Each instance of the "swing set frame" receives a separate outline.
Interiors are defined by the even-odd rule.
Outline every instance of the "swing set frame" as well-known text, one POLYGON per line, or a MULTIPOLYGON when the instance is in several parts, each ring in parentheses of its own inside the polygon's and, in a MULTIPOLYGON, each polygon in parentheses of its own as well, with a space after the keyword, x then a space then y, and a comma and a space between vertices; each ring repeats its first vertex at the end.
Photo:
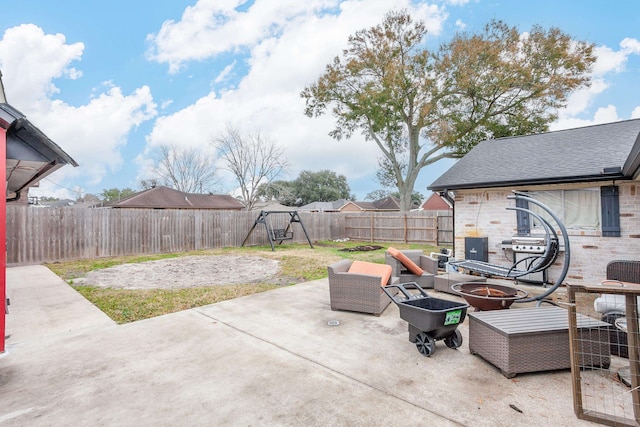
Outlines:
POLYGON ((251 229, 250 229, 241 246, 244 246, 251 234, 258 224, 264 224, 267 235, 272 251, 275 251, 274 244, 277 240, 279 245, 285 240, 293 240, 293 231, 291 225, 293 223, 299 223, 311 248, 314 248, 301 219, 297 211, 269 211, 261 210, 251 229), (269 219, 269 216, 274 214, 289 214, 289 219, 286 228, 274 228, 272 223, 269 219))

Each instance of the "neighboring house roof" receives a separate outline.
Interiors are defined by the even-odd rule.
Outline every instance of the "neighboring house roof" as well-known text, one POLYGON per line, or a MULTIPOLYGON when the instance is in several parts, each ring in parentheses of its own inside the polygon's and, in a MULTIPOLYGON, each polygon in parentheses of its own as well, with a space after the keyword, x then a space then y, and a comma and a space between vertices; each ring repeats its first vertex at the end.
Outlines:
POLYGON ((352 201, 353 205, 357 206, 360 210, 367 211, 377 210, 377 208, 374 202, 364 201, 352 201))
POLYGON ((331 202, 314 202, 301 206, 296 210, 305 211, 327 212, 334 211, 338 211, 346 204, 350 201, 343 199, 339 199, 331 202))
POLYGON ((239 210, 244 209, 244 205, 230 195, 196 194, 183 192, 163 186, 160 186, 139 192, 115 202, 108 204, 108 207, 117 208, 143 208, 166 209, 208 209, 231 210, 239 210))
POLYGON ((319 212, 338 211, 346 210, 355 211, 359 210, 364 211, 400 211, 400 204, 399 199, 393 196, 389 196, 382 199, 371 202, 367 201, 352 201, 341 199, 331 202, 315 202, 302 206, 297 210, 304 211, 315 211, 319 212), (351 208, 353 205, 356 209, 351 208))
MULTIPOLYGON (((45 177, 67 164, 79 166, 71 157, 26 118, 22 113, 6 102, 0 102, 0 126, 6 130, 6 200, 15 200, 20 198, 22 192, 27 188, 35 184, 45 177)), ((0 101, 6 101, 3 93, 0 101)))
POLYGON ((636 179, 640 163, 640 119, 611 123, 524 136, 502 138, 482 141, 427 188, 433 191, 480 188, 507 187, 522 185, 533 185, 604 181, 615 179, 636 179))
POLYGON ((384 198, 373 202, 374 205, 377 210, 400 210, 400 203, 399 199, 393 196, 388 196, 384 198))
POLYGON ((449 210, 453 208, 437 193, 434 193, 422 204, 421 208, 424 210, 449 210))
POLYGON ((69 199, 64 199, 55 201, 40 202, 37 204, 32 205, 32 206, 41 207, 60 207, 75 206, 76 204, 77 203, 73 200, 69 199))
POLYGON ((257 203, 252 207, 252 211, 292 211, 297 210, 297 208, 284 205, 274 201, 266 203, 257 203))
MULTIPOLYGON (((364 211, 400 211, 400 201, 398 197, 392 196, 386 196, 388 197, 371 202, 360 201, 352 202, 360 207, 364 211)), ((412 209, 419 207, 414 203, 412 203, 412 209)))

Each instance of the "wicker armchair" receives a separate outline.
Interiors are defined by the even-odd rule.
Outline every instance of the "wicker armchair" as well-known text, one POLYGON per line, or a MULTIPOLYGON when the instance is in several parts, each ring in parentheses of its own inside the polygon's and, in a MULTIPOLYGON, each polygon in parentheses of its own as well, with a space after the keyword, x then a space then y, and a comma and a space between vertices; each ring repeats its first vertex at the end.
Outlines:
MULTIPOLYGON (((372 314, 379 316, 391 301, 381 288, 383 277, 382 275, 349 272, 352 266, 352 261, 344 259, 328 266, 329 283, 331 310, 353 311, 372 314)), ((374 270, 385 270, 386 266, 381 264, 365 263, 361 261, 357 261, 360 265, 369 264, 374 270)), ((388 278, 384 285, 397 284, 397 279, 391 275, 391 269, 387 268, 388 278)))
POLYGON ((388 252, 385 253, 385 264, 392 266, 392 276, 399 277, 399 283, 417 282, 423 289, 434 288, 434 277, 437 273, 438 269, 438 260, 425 255, 422 250, 401 250, 400 252, 403 254, 424 271, 422 275, 418 276, 409 271, 399 260, 395 258, 388 252))
MULTIPOLYGON (((602 320, 611 325, 609 328, 609 337, 611 348, 611 353, 627 358, 628 356, 627 334, 614 326, 616 318, 625 317, 625 298, 623 295, 609 294, 599 296, 594 302, 594 307, 598 312, 602 313, 602 320)), ((640 261, 620 260, 615 260, 608 263, 606 269, 606 279, 635 283, 640 283, 640 261)))

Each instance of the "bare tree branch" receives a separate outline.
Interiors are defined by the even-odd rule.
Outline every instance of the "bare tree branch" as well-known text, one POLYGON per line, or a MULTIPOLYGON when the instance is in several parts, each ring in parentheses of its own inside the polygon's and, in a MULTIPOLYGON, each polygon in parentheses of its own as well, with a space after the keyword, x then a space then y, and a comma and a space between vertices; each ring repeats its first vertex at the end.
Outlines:
POLYGON ((156 167, 154 169, 154 173, 162 184, 183 192, 190 193, 205 193, 211 190, 214 185, 218 183, 215 164, 215 157, 202 150, 194 148, 183 148, 173 144, 160 146, 156 167))
POLYGON ((262 135, 260 131, 243 134, 236 128, 228 125, 226 131, 212 141, 216 148, 218 155, 225 163, 227 168, 234 176, 241 192, 241 199, 249 211, 258 200, 259 189, 261 185, 268 184, 275 180, 287 167, 287 161, 284 155, 284 149, 262 135))

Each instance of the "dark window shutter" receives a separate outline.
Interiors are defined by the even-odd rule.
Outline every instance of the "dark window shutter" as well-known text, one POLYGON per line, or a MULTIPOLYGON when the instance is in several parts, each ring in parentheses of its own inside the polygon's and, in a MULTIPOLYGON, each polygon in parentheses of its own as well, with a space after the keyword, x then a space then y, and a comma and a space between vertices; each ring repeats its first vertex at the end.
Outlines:
POLYGON ((602 237, 620 237, 620 222, 619 199, 619 190, 617 186, 607 186, 605 187, 601 187, 601 206, 602 228, 602 237))
MULTIPOLYGON (((517 231, 518 235, 526 235, 530 233, 531 226, 530 221, 530 216, 528 213, 521 211, 516 211, 517 217, 517 231)), ((521 199, 516 199, 516 207, 527 209, 529 209, 529 205, 527 200, 521 199)))

